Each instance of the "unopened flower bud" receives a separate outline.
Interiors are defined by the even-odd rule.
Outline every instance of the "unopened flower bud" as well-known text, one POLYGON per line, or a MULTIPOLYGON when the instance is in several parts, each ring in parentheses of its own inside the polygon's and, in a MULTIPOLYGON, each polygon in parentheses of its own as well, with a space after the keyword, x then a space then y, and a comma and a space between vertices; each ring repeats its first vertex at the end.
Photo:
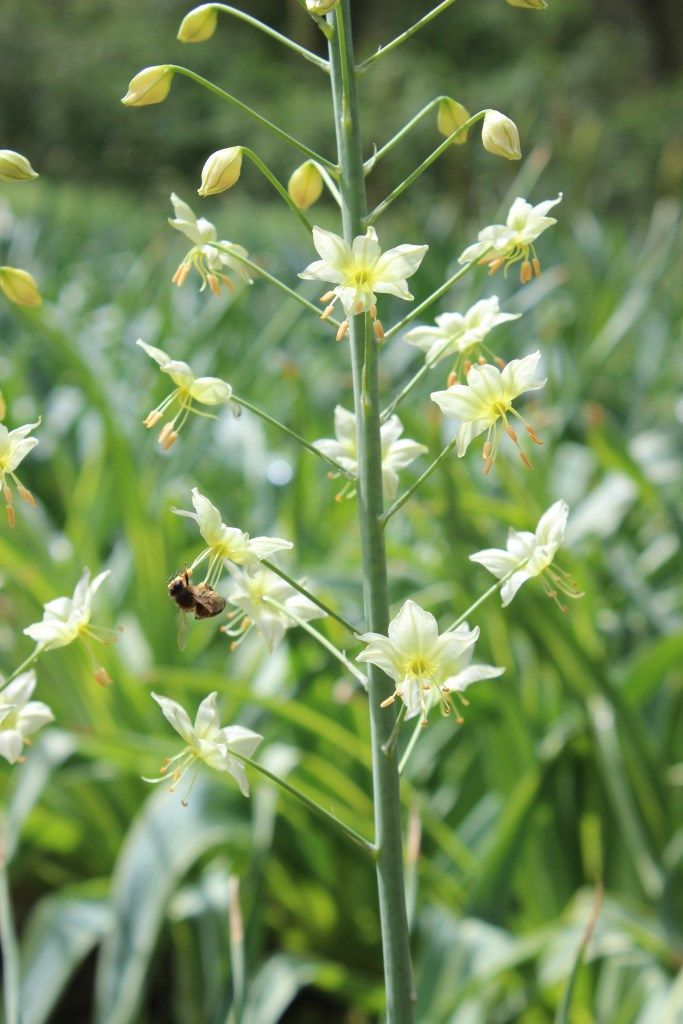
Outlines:
POLYGON ((309 13, 320 16, 323 16, 336 8, 342 0, 306 0, 306 7, 309 13))
POLYGON ((36 307, 42 305, 42 299, 36 283, 31 274, 19 268, 5 266, 0 268, 0 288, 10 302, 21 306, 36 307))
POLYGON ((216 29, 217 23, 217 12, 213 4, 204 4, 195 8, 184 17, 178 30, 177 39, 184 43, 200 43, 212 37, 216 29))
POLYGON ((507 0, 508 4, 515 7, 540 10, 542 9, 546 9, 548 5, 544 0, 507 0))
POLYGON ((39 175, 34 171, 29 162, 24 156, 16 152, 9 150, 0 150, 0 181, 10 182, 15 181, 33 180, 39 175))
POLYGON ((130 82, 127 94, 120 100, 125 106, 139 106, 155 104, 163 101, 169 93, 174 73, 171 67, 166 65, 148 67, 138 73, 130 82))
POLYGON ((224 149, 215 152, 209 156, 204 165, 201 178, 201 185, 197 192, 201 196, 206 196, 218 194, 233 186, 239 178, 242 164, 242 148, 238 146, 224 149))
POLYGON ((323 179, 318 169, 313 161, 309 160, 298 167, 289 178, 288 185, 288 193, 297 207, 303 210, 307 209, 319 199, 323 188, 323 179))
MULTIPOLYGON (((446 137, 450 136, 470 118, 470 114, 462 104, 450 98, 442 99, 438 107, 437 122, 437 127, 440 133, 446 137)), ((453 144, 462 144, 467 141, 468 131, 463 131, 453 140, 453 144)))
POLYGON ((485 149, 493 154, 512 160, 521 160, 521 153, 519 136, 517 128, 512 120, 498 111, 488 110, 484 118, 482 130, 482 142, 485 149))

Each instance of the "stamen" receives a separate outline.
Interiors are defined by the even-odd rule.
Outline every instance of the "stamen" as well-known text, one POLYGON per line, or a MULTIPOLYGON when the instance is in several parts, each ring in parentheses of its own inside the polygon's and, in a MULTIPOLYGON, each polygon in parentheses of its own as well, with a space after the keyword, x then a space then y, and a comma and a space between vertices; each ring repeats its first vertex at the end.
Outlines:
POLYGON ((457 375, 455 371, 451 371, 448 376, 447 383, 447 387, 452 387, 456 383, 457 379, 457 375))
POLYGON ((217 277, 213 274, 206 274, 206 280, 210 289, 215 296, 220 296, 220 283, 217 277))
POLYGON ((542 445, 543 441, 539 438, 534 428, 530 425, 525 423, 525 428, 527 432, 533 443, 537 445, 542 445))
POLYGON ((534 274, 538 279, 541 275, 541 269, 540 262, 537 257, 533 257, 532 264, 534 274))
POLYGON ((5 501, 8 506, 12 506, 13 498, 12 492, 8 485, 4 483, 3 488, 3 494, 5 501))
POLYGON ((384 700, 380 703, 380 708, 384 709, 385 708, 393 705, 396 699, 396 692, 389 697, 384 700))
POLYGON ((471 361, 466 359, 464 362, 463 367, 464 372, 466 376, 468 375, 471 368, 472 368, 473 364, 471 361))
POLYGON ((334 309, 334 304, 329 304, 325 309, 321 315, 320 320, 326 320, 330 316, 334 309))
POLYGON ((528 259, 526 259, 521 263, 520 270, 520 280, 522 284, 529 283, 533 278, 532 266, 528 259))
POLYGON ((143 421, 143 425, 148 428, 154 427, 158 421, 162 418, 163 414, 159 409, 153 409, 147 416, 143 421))
MULTIPOLYGON (((505 262, 505 257, 501 256, 490 262, 489 267, 489 276, 490 276, 497 272, 500 268, 505 262)), ((488 261, 485 259, 480 262, 485 263, 488 261)))
POLYGON ((495 355, 494 360, 495 363, 501 370, 505 368, 506 364, 506 362, 501 358, 495 355))
POLYGON ((322 302, 327 303, 334 298, 335 294, 334 290, 330 290, 320 297, 319 301, 322 302))
POLYGON ((516 432, 513 427, 508 423, 505 428, 506 432, 513 442, 516 444, 518 443, 518 437, 516 432))
POLYGON ((486 365, 487 359, 483 356, 479 356, 477 359, 477 363, 480 365, 486 365))
POLYGON ((519 450, 519 454, 520 458, 523 463, 529 470, 533 470, 533 465, 531 461, 527 455, 521 450, 519 450))
POLYGON ((113 680, 107 671, 104 666, 100 666, 94 673, 94 678, 99 685, 104 688, 113 684, 113 680))
MULTIPOLYGON (((159 440, 164 451, 169 450, 176 441, 178 437, 177 431, 171 429, 165 437, 163 441, 161 439, 161 434, 159 440)), ((169 423, 167 426, 171 426, 169 423)))
POLYGON ((375 319, 373 323, 373 330, 376 337, 380 342, 384 341, 385 335, 383 327, 381 321, 375 319))
POLYGON ((34 497, 30 491, 22 485, 18 483, 17 488, 17 492, 20 498, 21 498, 26 502, 36 508, 36 501, 34 497))
POLYGON ((336 336, 336 340, 339 341, 343 340, 347 333, 349 329, 349 323, 348 319, 342 322, 337 332, 336 336))
POLYGON ((190 271, 191 267, 190 263, 183 262, 177 269, 172 278, 172 283, 179 287, 183 285, 190 271))

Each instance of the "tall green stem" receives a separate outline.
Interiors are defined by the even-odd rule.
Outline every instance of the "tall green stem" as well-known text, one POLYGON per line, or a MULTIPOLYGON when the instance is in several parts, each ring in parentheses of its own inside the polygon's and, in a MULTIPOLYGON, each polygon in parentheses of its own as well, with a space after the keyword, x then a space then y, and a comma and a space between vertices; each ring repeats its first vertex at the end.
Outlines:
MULTIPOLYGON (((390 739, 397 712, 380 708, 380 704, 394 689, 387 676, 374 666, 369 666, 368 685, 371 731, 378 890, 387 1006, 387 1024, 412 1024, 414 998, 404 880, 398 766, 395 748, 386 756, 381 747, 390 739)), ((386 555, 381 518, 383 510, 377 363, 377 342, 367 317, 353 316, 349 330, 359 463, 358 504, 363 571, 365 624, 368 630, 386 634, 389 616, 386 555)), ((348 244, 361 232, 366 209, 365 187, 350 17, 350 0, 344 0, 327 21, 335 28, 329 47, 342 205, 343 235, 348 244)))
MULTIPOLYGON (((20 972, 18 947, 13 918, 8 883, 6 866, 3 861, 0 865, 0 948, 2 953, 4 1000, 4 1014, 5 1024, 18 1024, 19 1018, 19 1004, 20 972)), ((4 858, 4 851, 0 849, 0 858, 4 858)))

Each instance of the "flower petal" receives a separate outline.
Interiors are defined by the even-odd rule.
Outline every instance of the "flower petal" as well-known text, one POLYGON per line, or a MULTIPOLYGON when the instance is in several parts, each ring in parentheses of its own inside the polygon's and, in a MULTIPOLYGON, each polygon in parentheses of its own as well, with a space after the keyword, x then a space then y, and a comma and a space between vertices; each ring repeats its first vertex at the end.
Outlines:
POLYGON ((166 719, 179 734, 188 745, 191 745, 196 738, 188 715, 181 705, 170 699, 152 692, 151 696, 159 705, 166 719))

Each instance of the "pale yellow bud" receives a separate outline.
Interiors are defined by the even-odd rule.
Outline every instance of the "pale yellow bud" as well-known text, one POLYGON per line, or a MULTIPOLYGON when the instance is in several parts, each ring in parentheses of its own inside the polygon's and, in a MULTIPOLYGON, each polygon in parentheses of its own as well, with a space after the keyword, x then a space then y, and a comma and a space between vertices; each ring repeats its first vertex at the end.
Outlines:
POLYGON ((31 274, 24 270, 8 266, 0 267, 0 288, 9 301, 21 306, 36 307, 42 305, 42 299, 35 281, 31 274))
MULTIPOLYGON (((450 98, 446 98, 441 101, 439 105, 437 117, 437 127, 440 133, 446 137, 450 136, 470 118, 470 114, 464 106, 458 102, 450 98)), ((467 141, 468 131, 464 131, 452 141, 455 144, 462 144, 467 141)))
POLYGON ((200 43, 212 37, 215 32, 217 24, 217 12, 214 6, 210 4, 203 4, 189 12, 182 20, 177 36, 178 40, 184 43, 200 43))
POLYGON ((491 153, 505 158, 509 160, 521 160, 520 142, 517 127, 511 119, 496 110, 487 110, 482 127, 482 142, 485 149, 491 153))
POLYGON ((218 194, 233 186, 239 178, 242 164, 242 148, 238 146, 224 149, 215 152, 209 156, 204 165, 201 178, 201 185, 197 192, 201 196, 206 196, 218 194))
POLYGON ((305 210, 315 203, 319 198, 323 189, 323 179, 314 162, 309 160, 300 165, 293 173, 288 182, 288 192, 295 205, 300 209, 305 210))
POLYGON ((0 150, 0 180, 5 182, 31 180, 37 178, 38 174, 34 171, 29 162, 24 156, 16 152, 9 150, 0 150))
POLYGON ((508 4, 515 7, 540 10, 542 9, 546 9, 548 5, 544 0, 507 0, 508 4))
POLYGON ((320 16, 324 16, 338 6, 341 0, 306 0, 306 7, 309 13, 320 16))
POLYGON ((130 82, 127 94, 120 100, 124 105, 133 106, 151 105, 162 102, 168 94, 172 83, 174 72, 168 65, 160 65, 147 68, 138 73, 130 82))

